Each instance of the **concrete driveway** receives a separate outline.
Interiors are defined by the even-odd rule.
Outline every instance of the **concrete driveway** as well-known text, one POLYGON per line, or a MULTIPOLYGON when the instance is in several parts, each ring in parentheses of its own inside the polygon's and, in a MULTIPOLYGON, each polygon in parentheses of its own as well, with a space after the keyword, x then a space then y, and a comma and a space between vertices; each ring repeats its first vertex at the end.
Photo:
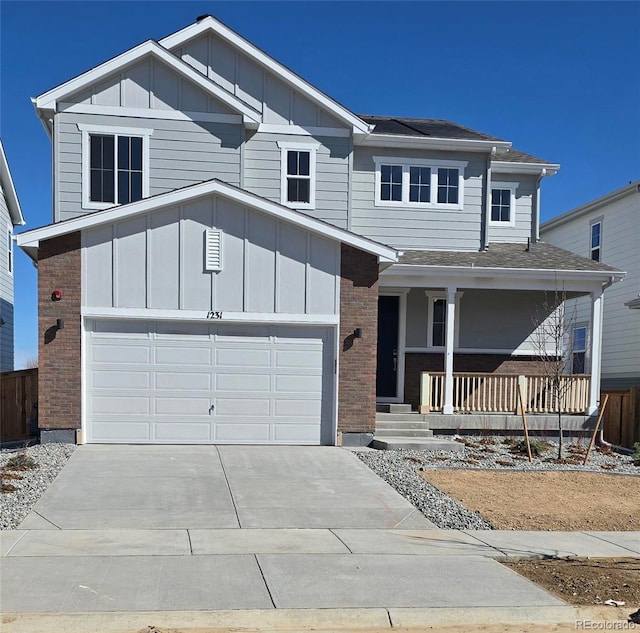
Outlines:
POLYGON ((495 562, 505 554, 470 533, 439 530, 346 449, 323 447, 80 446, 18 530, 0 533, 2 546, 0 600, 4 612, 110 612, 240 610, 370 609, 388 625, 393 612, 397 622, 420 618, 420 608, 508 609, 512 619, 514 607, 528 614, 569 609, 562 602, 495 562))

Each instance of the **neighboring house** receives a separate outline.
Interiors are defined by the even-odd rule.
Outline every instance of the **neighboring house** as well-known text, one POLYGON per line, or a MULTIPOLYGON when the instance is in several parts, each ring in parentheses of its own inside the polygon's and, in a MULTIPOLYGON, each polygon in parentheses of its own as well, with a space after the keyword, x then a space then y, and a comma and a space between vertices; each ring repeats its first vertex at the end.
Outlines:
POLYGON ((20 226, 25 224, 2 143, 0 140, 0 372, 12 371, 14 367, 14 245, 13 230, 15 226, 20 226))
MULTIPOLYGON (((511 143, 446 121, 356 115, 208 15, 159 42, 149 40, 34 99, 34 104, 53 141, 54 171, 53 224, 19 235, 19 245, 39 263, 40 371, 39 422, 45 438, 73 439, 79 429, 85 442, 232 443, 369 443, 375 424, 376 401, 418 404, 422 371, 444 371, 442 413, 455 412, 453 372, 504 372, 513 374, 539 371, 530 316, 559 282, 570 292, 589 296, 597 312, 604 285, 621 277, 618 270, 537 241, 541 181, 559 166, 512 149, 511 143)), ((596 364, 587 408, 595 411, 599 386, 596 364)))
MULTIPOLYGON (((640 181, 636 181, 546 222, 541 227, 542 237, 549 242, 596 261, 604 262, 627 272, 624 282, 607 289, 603 306, 602 353, 602 386, 608 388, 626 388, 630 386, 640 385, 640 181)), ((589 302, 582 298, 570 303, 568 311, 573 320, 572 353, 574 365, 588 365, 591 333, 589 302)))

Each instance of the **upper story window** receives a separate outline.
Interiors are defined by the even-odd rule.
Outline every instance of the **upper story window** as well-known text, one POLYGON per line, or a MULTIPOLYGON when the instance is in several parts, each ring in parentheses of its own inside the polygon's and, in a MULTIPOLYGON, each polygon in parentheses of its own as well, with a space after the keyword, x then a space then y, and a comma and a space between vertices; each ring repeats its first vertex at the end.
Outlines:
POLYGON ((83 174, 82 178, 83 208, 102 209, 121 204, 127 204, 149 196, 149 137, 153 131, 149 129, 119 128, 78 124, 78 128, 82 131, 83 155, 83 174))
POLYGON ((515 195, 516 185, 509 183, 493 183, 491 194, 491 203, 490 224, 503 225, 514 225, 515 221, 515 195))
POLYGON ((585 370, 587 338, 587 328, 582 326, 578 327, 574 327, 572 334, 572 374, 584 374, 585 370))
POLYGON ((375 179, 375 206, 425 206, 459 209, 463 206, 464 171, 467 163, 458 161, 434 161, 422 159, 410 159, 387 157, 373 157, 376 166, 375 179))
POLYGON ((601 260, 602 225, 602 221, 598 221, 591 224, 590 231, 590 256, 593 261, 600 262, 601 260))
POLYGON ((292 208, 315 208, 316 165, 316 154, 319 144, 315 143, 298 143, 279 141, 278 145, 281 150, 281 203, 292 208))
POLYGON ((11 274, 13 273, 13 237, 10 228, 7 232, 8 243, 7 247, 8 261, 8 273, 11 274))

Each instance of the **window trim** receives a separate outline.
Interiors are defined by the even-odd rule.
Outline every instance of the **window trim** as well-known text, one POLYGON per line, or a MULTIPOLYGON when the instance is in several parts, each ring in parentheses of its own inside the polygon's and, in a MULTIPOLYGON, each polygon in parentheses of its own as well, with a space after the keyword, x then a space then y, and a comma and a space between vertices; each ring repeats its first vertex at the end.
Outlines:
MULTIPOLYGON (((109 126, 77 123, 77 127, 82 134, 82 209, 101 210, 117 206, 121 203, 99 202, 90 200, 90 134, 114 136, 114 144, 117 148, 117 136, 142 137, 142 199, 149 197, 149 139, 154 130, 150 128, 141 128, 122 126, 109 126)), ((117 185, 114 190, 117 199, 117 185)), ((113 172, 117 175, 117 168, 113 172)))
POLYGON ((590 222, 589 229, 589 243, 588 241, 589 250, 588 248, 589 258, 593 261, 602 262, 603 260, 602 246, 603 242, 603 216, 594 219, 590 222), (593 247, 593 230, 596 225, 600 225, 599 238, 599 242, 597 247, 593 247), (593 260, 593 253, 596 249, 600 252, 597 260, 593 260))
POLYGON ((316 154, 321 145, 316 142, 310 142, 276 141, 281 153, 281 204, 289 208, 296 209, 315 209, 316 201, 316 183, 317 179, 316 162, 316 154), (288 184, 287 163, 288 151, 304 151, 309 152, 309 202, 288 202, 287 197, 288 184))
MULTIPOLYGON (((425 290, 428 305, 427 310, 427 351, 444 351, 446 346, 434 346, 433 341, 434 311, 434 301, 440 299, 447 300, 446 292, 442 291, 425 290)), ((454 349, 459 349, 460 320, 460 301, 465 291, 456 291, 455 296, 455 312, 454 335, 454 349)), ((446 313, 446 305, 445 308, 445 342, 446 340, 446 320, 448 316, 446 313)))
POLYGON ((516 191, 519 183, 507 182, 491 182, 491 202, 489 210, 489 226, 502 227, 508 226, 513 227, 515 226, 516 205, 516 191), (509 221, 493 220, 491 219, 492 211, 492 198, 494 190, 510 190, 510 217, 509 221))
POLYGON ((573 374, 574 362, 574 358, 576 354, 584 354, 584 373, 586 373, 588 368, 587 361, 588 363, 589 337, 589 327, 585 324, 576 324, 571 328, 570 351, 570 373, 573 374), (576 349, 575 345, 576 331, 579 330, 585 330, 584 341, 584 349, 576 349))
POLYGON ((440 160, 383 156, 373 156, 375 167, 375 181, 374 202, 375 206, 380 207, 427 208, 460 210, 464 208, 464 173, 469 161, 440 160), (381 188, 381 169, 382 165, 397 166, 402 166, 402 201, 382 200, 380 196, 381 188), (430 180, 430 202, 409 202, 410 190, 410 167, 426 167, 431 169, 430 180), (437 203, 438 181, 438 168, 458 170, 458 203, 437 203))

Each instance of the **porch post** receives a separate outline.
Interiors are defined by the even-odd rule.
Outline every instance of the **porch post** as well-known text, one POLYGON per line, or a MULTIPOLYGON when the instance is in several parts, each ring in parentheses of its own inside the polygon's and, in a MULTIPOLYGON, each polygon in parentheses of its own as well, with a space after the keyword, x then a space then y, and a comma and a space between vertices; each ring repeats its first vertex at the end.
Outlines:
POLYGON ((453 368, 455 335, 455 318, 456 320, 455 307, 456 287, 452 286, 446 288, 446 300, 447 304, 446 317, 445 361, 445 382, 443 414, 454 414, 453 399, 453 368))
POLYGON ((590 356, 590 389, 588 414, 591 415, 597 412, 600 396, 601 368, 602 317, 603 291, 600 289, 591 294, 591 333, 590 356))

